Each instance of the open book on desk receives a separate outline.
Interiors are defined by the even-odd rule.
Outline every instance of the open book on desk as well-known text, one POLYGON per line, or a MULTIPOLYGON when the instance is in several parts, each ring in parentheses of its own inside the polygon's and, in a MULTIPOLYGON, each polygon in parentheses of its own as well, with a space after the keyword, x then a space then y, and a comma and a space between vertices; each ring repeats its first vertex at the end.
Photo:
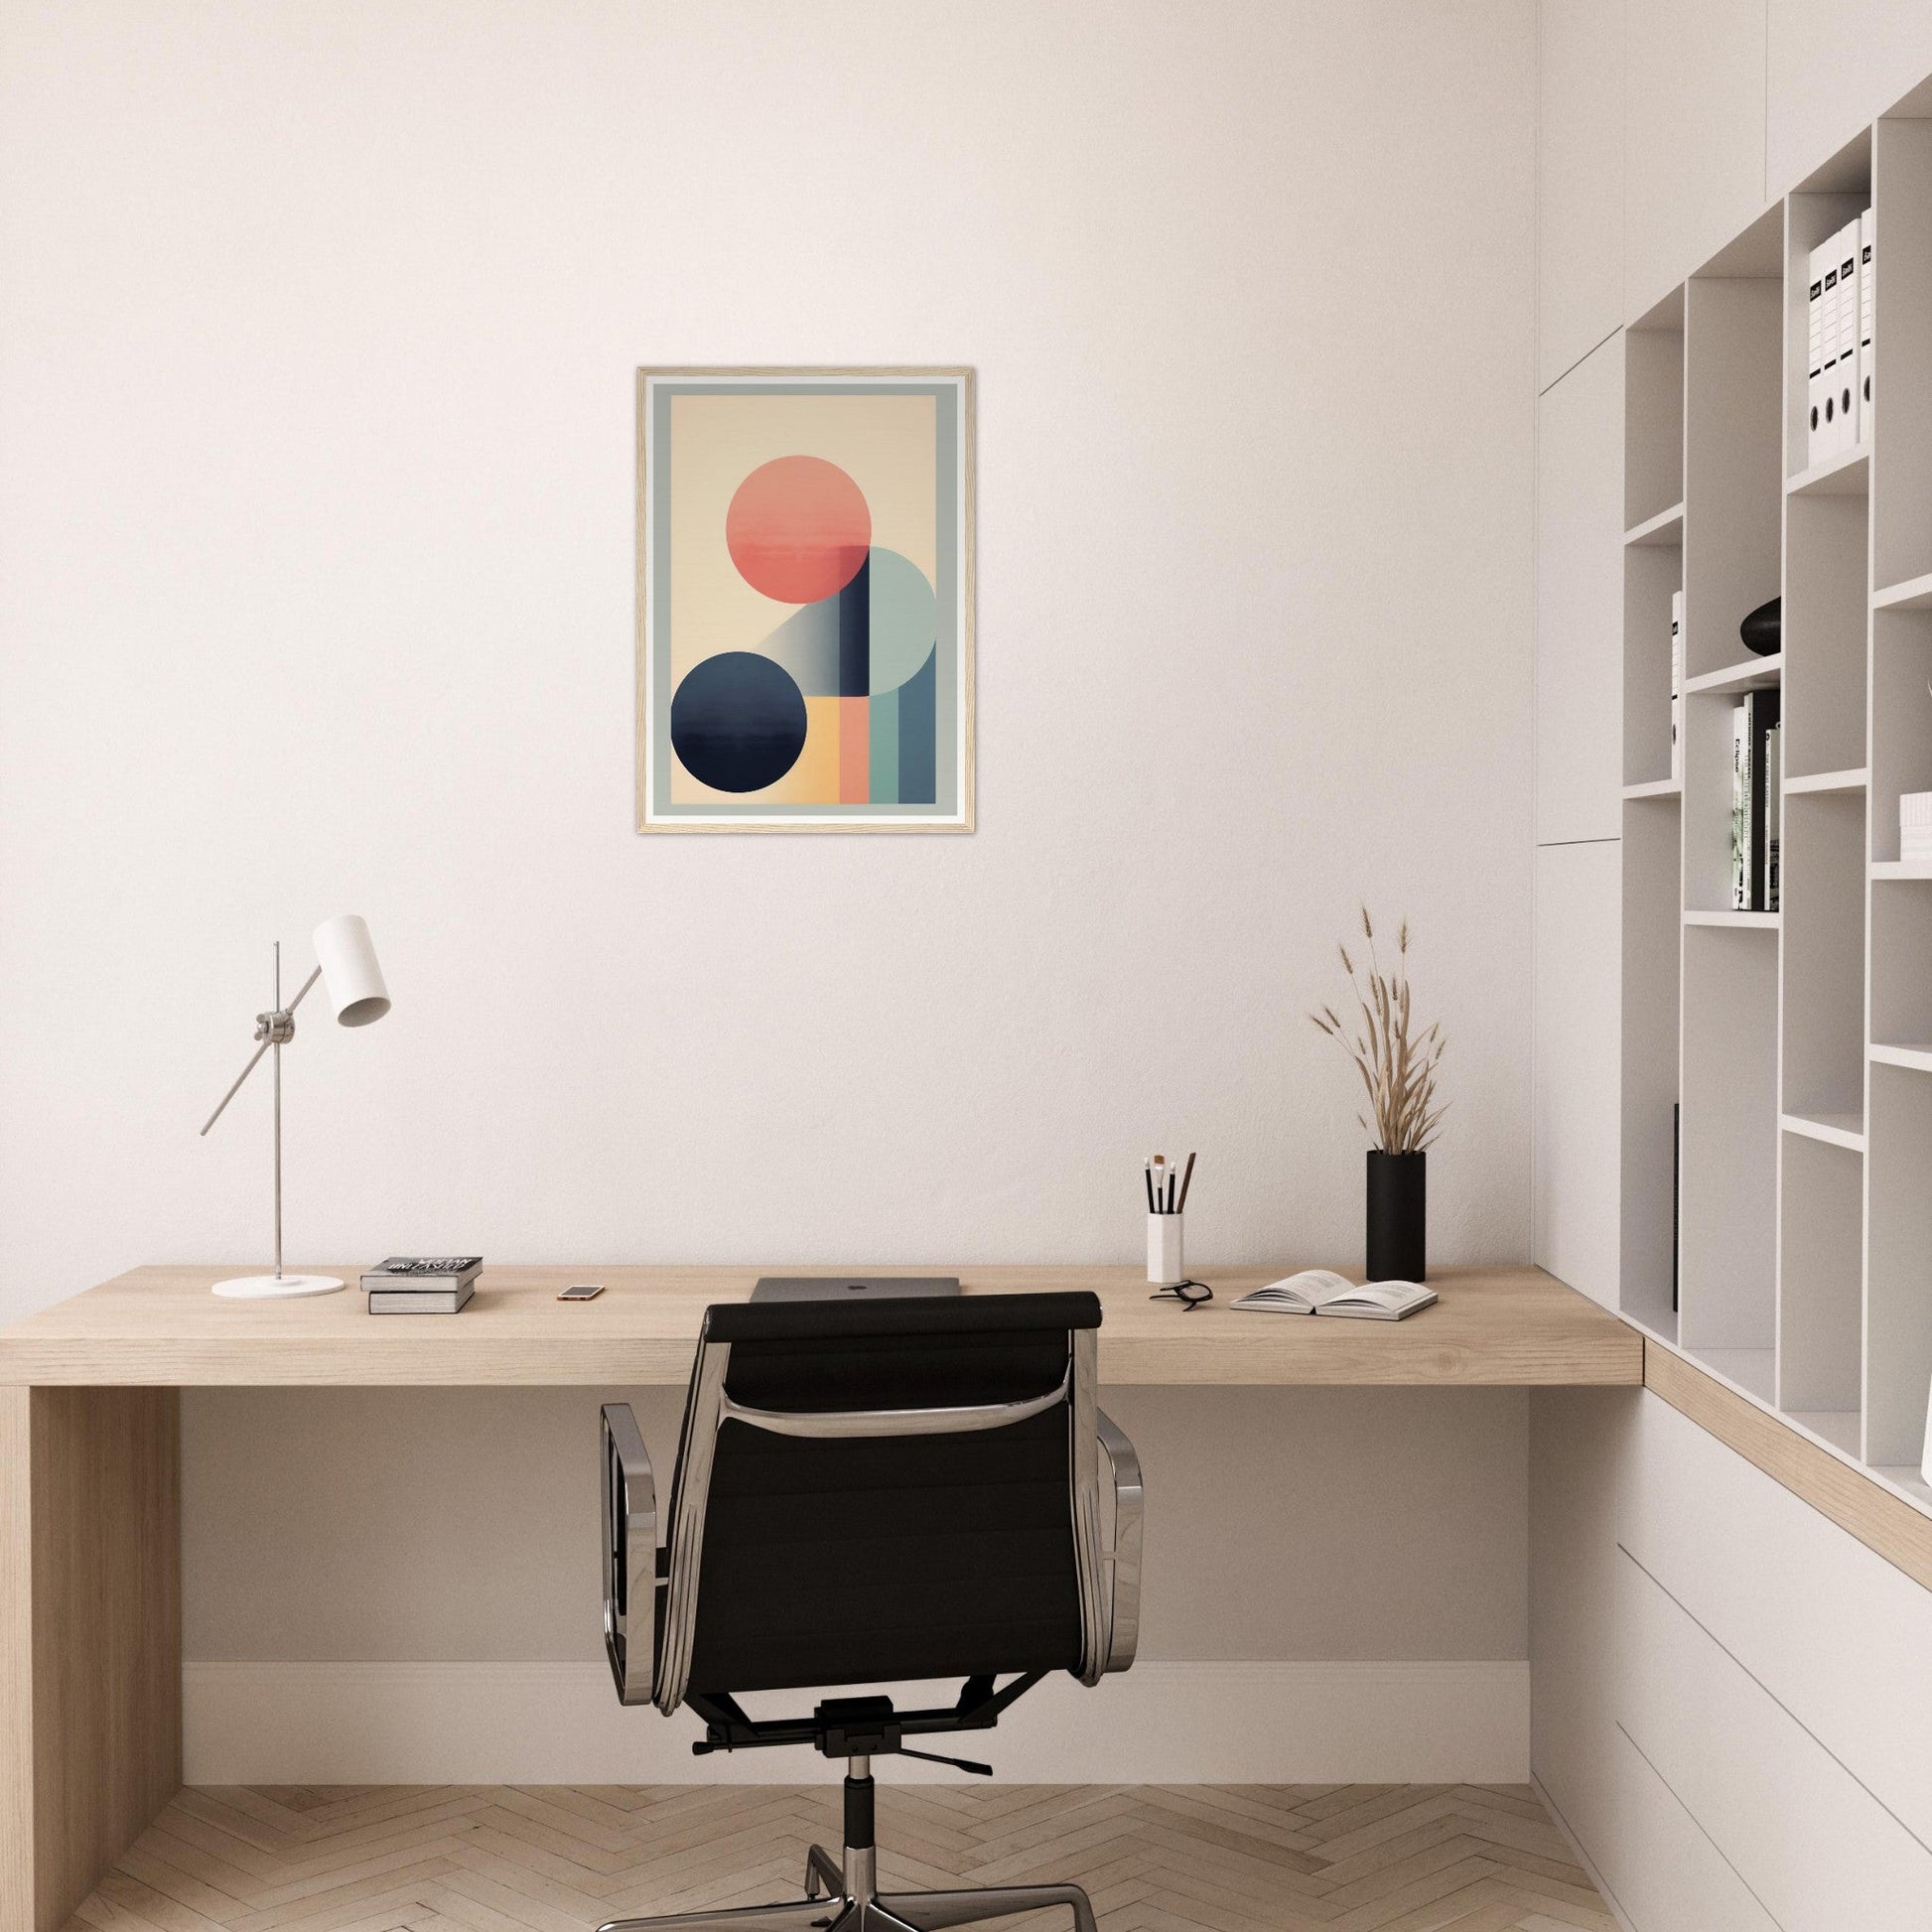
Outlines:
POLYGON ((1330 1270, 1307 1270, 1257 1289, 1229 1304, 1233 1310, 1301 1314, 1316 1314, 1396 1321, 1437 1302, 1437 1293, 1423 1285, 1406 1281, 1386 1281, 1357 1286, 1330 1270))

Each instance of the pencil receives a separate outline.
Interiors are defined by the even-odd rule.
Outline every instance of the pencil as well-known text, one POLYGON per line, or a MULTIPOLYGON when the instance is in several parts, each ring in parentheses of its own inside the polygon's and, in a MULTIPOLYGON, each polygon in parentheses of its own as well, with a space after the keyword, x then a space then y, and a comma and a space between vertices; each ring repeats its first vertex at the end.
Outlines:
POLYGON ((1195 1160, 1195 1152, 1189 1151, 1180 1184, 1177 1212, 1184 1210, 1195 1160))

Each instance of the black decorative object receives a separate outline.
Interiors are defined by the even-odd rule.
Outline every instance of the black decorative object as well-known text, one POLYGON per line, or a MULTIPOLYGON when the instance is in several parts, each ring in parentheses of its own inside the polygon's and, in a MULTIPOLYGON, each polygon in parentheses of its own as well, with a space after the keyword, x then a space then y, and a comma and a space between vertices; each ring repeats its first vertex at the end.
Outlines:
POLYGON ((1426 1279, 1426 1156, 1425 1152, 1389 1153, 1375 1148, 1366 1154, 1366 1270, 1370 1281, 1405 1280, 1421 1283, 1426 1279))
POLYGON ((1742 621, 1739 627, 1740 638, 1746 649, 1755 654, 1765 656, 1777 654, 1781 649, 1781 597, 1774 597, 1748 614, 1742 621))

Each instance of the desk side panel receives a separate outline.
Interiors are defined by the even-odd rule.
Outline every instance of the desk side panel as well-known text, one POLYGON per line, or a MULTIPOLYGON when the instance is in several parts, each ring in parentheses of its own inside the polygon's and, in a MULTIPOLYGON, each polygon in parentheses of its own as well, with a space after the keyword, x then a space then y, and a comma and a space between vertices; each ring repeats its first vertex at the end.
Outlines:
POLYGON ((179 1393, 173 1388, 35 1388, 29 1393, 27 1553, 31 1577, 31 1794, 34 1932, 55 1932, 180 1787, 182 1758, 179 1478, 179 1393))
POLYGON ((22 1386, 0 1386, 0 1932, 31 1932, 34 1925, 32 1594, 30 1419, 32 1391, 22 1386))

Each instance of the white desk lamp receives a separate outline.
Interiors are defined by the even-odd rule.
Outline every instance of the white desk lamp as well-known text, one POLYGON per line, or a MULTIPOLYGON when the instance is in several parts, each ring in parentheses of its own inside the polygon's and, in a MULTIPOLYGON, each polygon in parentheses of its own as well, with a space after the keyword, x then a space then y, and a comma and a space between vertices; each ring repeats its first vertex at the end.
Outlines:
POLYGON ((340 1025, 359 1028, 382 1018, 391 1005, 364 919, 353 914, 335 917, 318 926, 312 937, 319 963, 286 1009, 281 1006, 280 942, 274 942, 274 1006, 256 1017, 257 1049, 201 1131, 205 1137, 266 1052, 273 1052, 274 1094, 274 1189, 275 1267, 273 1275, 230 1279, 213 1284, 213 1295, 234 1299, 275 1299, 332 1293, 345 1286, 340 1278, 283 1274, 281 1105, 281 1048, 295 1036, 294 1012, 320 977, 340 1025))

